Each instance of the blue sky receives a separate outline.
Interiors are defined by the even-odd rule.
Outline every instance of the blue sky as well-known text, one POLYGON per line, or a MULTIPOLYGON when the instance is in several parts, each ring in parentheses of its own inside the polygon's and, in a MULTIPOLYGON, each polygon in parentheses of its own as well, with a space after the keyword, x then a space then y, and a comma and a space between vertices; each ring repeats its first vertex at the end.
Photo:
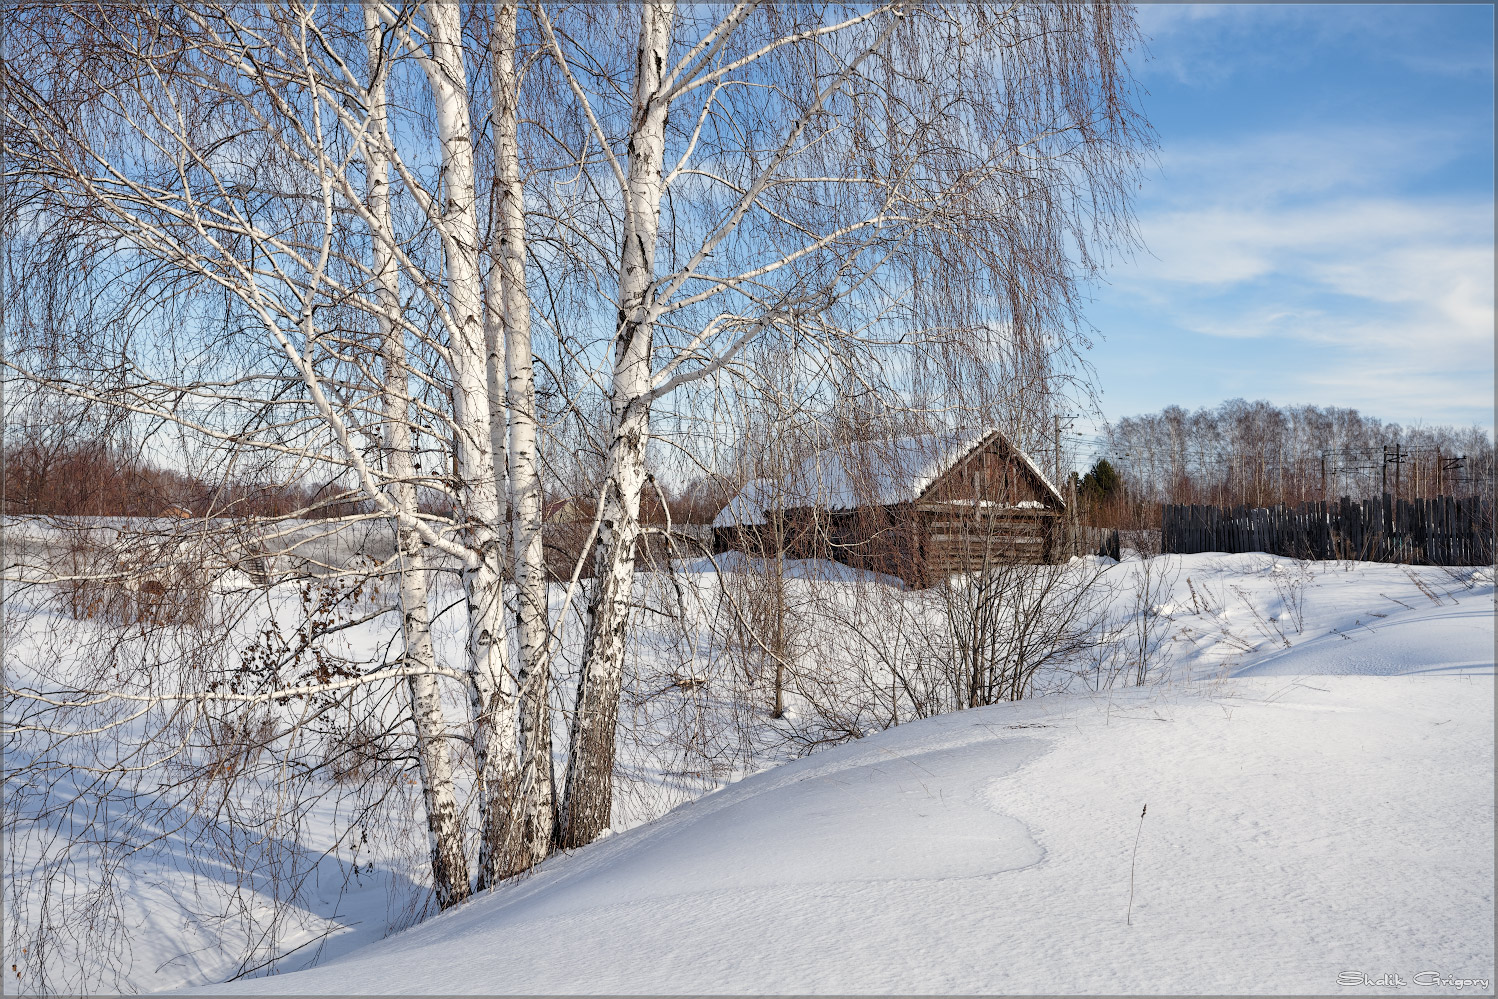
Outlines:
POLYGON ((1131 59, 1161 148, 1136 203, 1146 251, 1111 267, 1086 316, 1102 335, 1089 355, 1097 369, 1104 417, 1111 420, 1176 404, 1191 410, 1237 396, 1288 405, 1350 406, 1388 421, 1494 426, 1493 201, 1493 8, 1488 6, 1194 6, 1161 4, 1138 9, 1150 48, 1131 59))

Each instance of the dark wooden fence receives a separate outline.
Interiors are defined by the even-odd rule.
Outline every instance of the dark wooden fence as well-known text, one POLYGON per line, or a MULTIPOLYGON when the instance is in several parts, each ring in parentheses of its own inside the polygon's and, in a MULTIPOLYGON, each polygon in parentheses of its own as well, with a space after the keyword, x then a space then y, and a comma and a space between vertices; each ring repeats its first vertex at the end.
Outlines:
POLYGON ((1486 497, 1439 497, 1397 501, 1386 493, 1379 499, 1305 503, 1295 507, 1280 506, 1265 508, 1162 505, 1161 551, 1174 553, 1221 552, 1231 553, 1258 552, 1308 559, 1345 559, 1451 565, 1492 565, 1494 557, 1493 501, 1486 497))

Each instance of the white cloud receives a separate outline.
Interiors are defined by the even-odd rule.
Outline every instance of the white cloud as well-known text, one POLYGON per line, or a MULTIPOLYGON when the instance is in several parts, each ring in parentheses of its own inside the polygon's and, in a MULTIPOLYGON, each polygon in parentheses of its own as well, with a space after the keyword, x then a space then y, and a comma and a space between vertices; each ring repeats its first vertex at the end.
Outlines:
POLYGON ((1327 52, 1357 51, 1367 58, 1420 72, 1451 77, 1490 76, 1494 70, 1491 8, 1452 9, 1452 5, 1187 4, 1141 4, 1136 20, 1147 41, 1150 58, 1140 68, 1144 77, 1163 76, 1198 86, 1216 86, 1243 72, 1263 68, 1308 65, 1327 52))
POLYGON ((1284 199, 1333 194, 1382 193, 1408 179, 1441 168, 1465 152, 1486 150, 1490 136, 1474 134, 1470 119, 1436 119, 1393 128, 1347 125, 1254 134, 1232 140, 1172 142, 1161 152, 1159 181, 1146 191, 1151 200, 1164 203, 1199 202, 1205 196, 1217 202, 1255 205, 1267 198, 1284 199))
POLYGON ((1291 37, 1304 33, 1305 10, 1292 5, 1170 4, 1140 4, 1135 18, 1146 41, 1148 59, 1140 68, 1142 77, 1167 76, 1182 83, 1204 86, 1219 85, 1246 68, 1286 61, 1288 54, 1283 46, 1243 45, 1243 37, 1252 32, 1281 32, 1292 27, 1291 37))
MULTIPOLYGON (((1387 303, 1409 303, 1440 312, 1465 327, 1492 325, 1493 204, 1490 195, 1417 194, 1422 176, 1442 168, 1472 142, 1468 134, 1450 124, 1426 123, 1418 127, 1330 129, 1249 136, 1241 140, 1176 144, 1161 160, 1161 177, 1146 189, 1138 218, 1148 252, 1114 273, 1114 283, 1150 298, 1178 297, 1179 285, 1194 286, 1203 293, 1229 293, 1235 285, 1278 279, 1280 293, 1303 295, 1315 291, 1387 303)), ((1300 302, 1286 301, 1281 310, 1301 308, 1300 302)))
MULTIPOLYGON (((1137 312, 1156 316, 1170 328, 1219 340, 1262 341, 1266 359, 1261 369, 1243 374, 1255 383, 1242 394, 1282 395, 1323 404, 1352 405, 1386 417, 1491 411, 1493 390, 1494 266, 1493 200, 1488 192, 1465 194, 1421 187, 1423 171, 1438 169, 1449 146, 1423 138, 1413 145, 1427 156, 1401 152, 1401 132, 1390 129, 1247 137, 1238 143, 1182 144, 1166 160, 1174 179, 1153 187, 1139 209, 1141 230, 1150 252, 1111 273, 1112 298, 1133 297, 1137 312)), ((1237 357, 1243 347, 1222 348, 1237 357)), ((1213 356, 1203 343, 1202 361, 1213 356)))
MULTIPOLYGON (((1347 129, 1251 136, 1240 141, 1181 144, 1161 160, 1165 181, 1150 188, 1140 211, 1140 228, 1149 252, 1114 274, 1114 284, 1158 302, 1255 295, 1254 314, 1287 317, 1318 313, 1356 317, 1371 311, 1405 329, 1439 322, 1451 337, 1467 343, 1490 342, 1493 326, 1493 203, 1490 196, 1416 193, 1421 175, 1440 168, 1463 141, 1454 128, 1429 123, 1419 129, 1347 129)), ((1241 312, 1232 322, 1193 323, 1190 328, 1232 336, 1253 335, 1241 312)), ((1284 331, 1284 321, 1264 322, 1265 334, 1284 331)))
MULTIPOLYGON (((1361 409, 1368 414, 1404 422, 1414 422, 1467 424, 1473 422, 1491 427, 1493 404, 1491 377, 1485 387, 1481 378, 1461 377, 1463 372, 1421 369, 1410 365, 1372 361, 1354 356, 1334 367, 1317 367, 1298 372, 1293 380, 1300 398, 1313 399, 1321 405, 1335 405, 1361 409)), ((1417 340, 1408 345, 1412 348, 1420 348, 1417 340)))
POLYGON ((1227 286, 1274 275, 1318 282, 1328 291, 1383 301, 1414 301, 1447 282, 1443 273, 1464 279, 1492 272, 1492 201, 1390 199, 1335 200, 1308 207, 1267 204, 1257 209, 1205 204, 1194 210, 1186 207, 1141 216, 1141 230, 1151 254, 1140 258, 1134 269, 1138 278, 1201 285, 1227 286))

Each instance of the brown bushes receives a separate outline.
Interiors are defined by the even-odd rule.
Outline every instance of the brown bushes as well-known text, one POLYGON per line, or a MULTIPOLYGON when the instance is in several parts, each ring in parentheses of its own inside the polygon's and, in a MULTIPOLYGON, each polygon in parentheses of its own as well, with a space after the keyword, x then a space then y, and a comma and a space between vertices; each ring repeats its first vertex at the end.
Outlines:
POLYGON ((52 587, 64 612, 78 620, 95 620, 117 625, 200 625, 206 616, 208 583, 206 568, 181 559, 180 547, 161 540, 128 538, 110 543, 97 538, 94 531, 80 529, 67 534, 52 587))

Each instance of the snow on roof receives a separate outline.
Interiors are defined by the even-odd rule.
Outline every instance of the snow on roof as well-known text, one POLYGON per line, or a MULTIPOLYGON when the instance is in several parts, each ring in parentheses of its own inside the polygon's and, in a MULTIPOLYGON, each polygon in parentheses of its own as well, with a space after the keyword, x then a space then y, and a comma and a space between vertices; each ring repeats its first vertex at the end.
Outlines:
POLYGON ((754 526, 764 524, 766 520, 764 510, 773 500, 773 494, 776 484, 774 480, 761 478, 750 481, 717 515, 712 522, 713 527, 728 527, 736 525, 754 526))
POLYGON ((914 435, 864 443, 856 450, 846 447, 831 448, 808 457, 784 479, 782 502, 786 508, 816 506, 835 511, 870 505, 883 506, 913 501, 950 467, 995 432, 986 428, 952 433, 914 435))
POLYGON ((764 509, 773 505, 786 509, 815 506, 832 511, 913 502, 960 460, 993 437, 1006 442, 1057 501, 1064 503, 1060 493, 1034 462, 994 427, 916 435, 860 443, 856 450, 845 446, 827 449, 809 457, 778 483, 771 479, 752 480, 714 519, 713 527, 765 524, 764 509))
POLYGON ((1026 452, 1013 445, 1002 432, 995 431, 1001 439, 1010 444, 1011 450, 1020 458, 1054 498, 1064 506, 1066 501, 1057 487, 1026 452))

